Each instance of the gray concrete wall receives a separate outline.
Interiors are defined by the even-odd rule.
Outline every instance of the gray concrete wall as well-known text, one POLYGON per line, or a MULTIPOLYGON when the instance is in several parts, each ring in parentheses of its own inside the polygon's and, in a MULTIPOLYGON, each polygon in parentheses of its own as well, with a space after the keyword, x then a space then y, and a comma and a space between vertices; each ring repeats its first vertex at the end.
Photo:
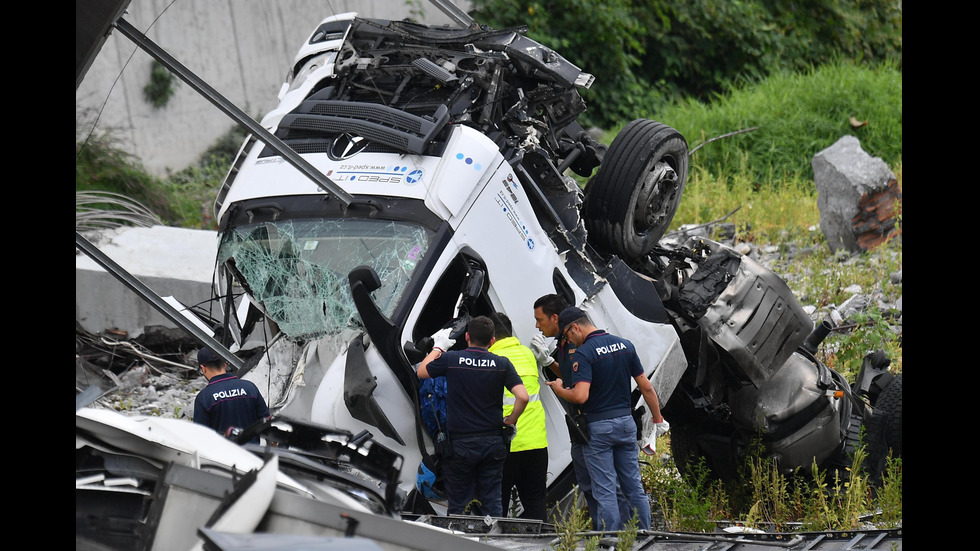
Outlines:
MULTIPOLYGON (((86 238, 106 256, 161 297, 171 296, 190 308, 199 304, 216 316, 220 311, 217 304, 208 302, 212 299, 212 279, 218 245, 216 232, 163 226, 155 226, 151 228, 125 227, 88 234, 86 238)), ((85 254, 76 249, 76 292, 75 315, 76 323, 89 333, 100 333, 106 330, 114 329, 126 332, 129 338, 136 338, 143 334, 148 326, 177 327, 174 323, 85 254)))
MULTIPOLYGON (((324 17, 355 11, 362 17, 398 20, 409 17, 429 25, 453 24, 451 19, 430 2, 402 0, 177 0, 133 0, 123 18, 241 109, 258 120, 276 105, 279 91, 294 55, 324 17)), ((144 99, 143 89, 149 81, 153 59, 118 31, 113 31, 76 92, 76 117, 83 132, 90 131, 98 116, 97 128, 110 132, 124 149, 137 156, 148 171, 160 177, 194 164, 205 150, 234 126, 235 122, 182 81, 166 106, 156 109, 144 99)), ((466 12, 470 2, 456 1, 456 5, 466 12)))

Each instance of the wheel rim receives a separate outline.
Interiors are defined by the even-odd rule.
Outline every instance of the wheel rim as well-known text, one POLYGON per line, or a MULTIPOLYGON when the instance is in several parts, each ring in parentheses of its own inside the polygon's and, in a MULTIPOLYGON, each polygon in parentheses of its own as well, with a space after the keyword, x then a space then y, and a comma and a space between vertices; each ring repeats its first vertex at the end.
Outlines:
POLYGON ((637 233, 646 233, 669 221, 676 199, 679 183, 676 172, 666 161, 657 162, 648 174, 639 190, 635 205, 633 218, 634 228, 637 233))

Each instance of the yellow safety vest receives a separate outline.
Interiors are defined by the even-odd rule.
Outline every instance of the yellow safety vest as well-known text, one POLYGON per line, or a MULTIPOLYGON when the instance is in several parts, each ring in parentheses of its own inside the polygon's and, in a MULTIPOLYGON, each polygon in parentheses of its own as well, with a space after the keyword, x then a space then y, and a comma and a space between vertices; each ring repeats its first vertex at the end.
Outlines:
MULTIPOLYGON (((515 452, 543 448, 547 448, 547 436, 545 410, 539 396, 540 386, 537 363, 531 350, 520 343, 516 337, 508 337, 497 341, 489 348, 490 352, 506 357, 511 360, 529 395, 529 403, 518 419, 516 435, 511 443, 510 451, 515 452)), ((516 399, 512 393, 505 388, 504 395, 503 416, 508 415, 512 412, 516 399)))

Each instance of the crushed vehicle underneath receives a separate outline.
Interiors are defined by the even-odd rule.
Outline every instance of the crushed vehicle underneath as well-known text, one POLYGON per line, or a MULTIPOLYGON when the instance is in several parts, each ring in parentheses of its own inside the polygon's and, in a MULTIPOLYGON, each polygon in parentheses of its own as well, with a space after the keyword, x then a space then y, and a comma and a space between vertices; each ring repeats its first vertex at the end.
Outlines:
MULTIPOLYGON (((812 465, 845 470, 859 440, 870 446, 869 469, 880 472, 889 451, 901 457, 901 376, 888 373, 889 360, 880 352, 869 354, 853 385, 816 359, 817 348, 832 326, 826 321, 814 325, 781 277, 728 246, 701 237, 674 244, 663 239, 681 199, 689 167, 687 140, 670 126, 647 118, 630 122, 607 147, 596 140, 576 121, 587 107, 578 90, 592 85, 592 78, 552 50, 526 37, 526 29, 453 28, 362 18, 352 13, 323 19, 297 54, 280 93, 280 104, 260 123, 333 183, 324 188, 253 133, 245 141, 214 202, 220 241, 213 286, 224 316, 213 325, 217 336, 244 362, 237 374, 258 384, 275 416, 269 423, 295 427, 343 427, 339 446, 368 441, 385 457, 370 474, 381 482, 359 506, 387 515, 444 515, 445 502, 427 500, 416 488, 417 468, 435 449, 422 421, 415 366, 432 346, 431 334, 451 325, 459 336, 470 318, 501 311, 513 319, 515 336, 527 344, 535 333, 531 304, 544 294, 556 293, 588 313, 595 325, 633 341, 670 424, 673 458, 683 473, 689 461, 703 458, 716 476, 732 479, 752 444, 760 441, 785 473, 812 465), (568 171, 588 180, 583 189, 568 171)), ((574 493, 565 404, 551 393, 543 392, 549 444, 548 493, 552 511, 567 509, 574 493)), ((320 431, 313 440, 284 442, 283 447, 322 447, 320 431)), ((636 392, 637 419, 650 418, 636 392)), ((250 428, 272 443, 268 425, 250 428)), ((307 467, 306 477, 321 477, 323 466, 307 467)))
MULTIPOLYGON (((383 443, 403 451, 410 466, 432 451, 431 439, 419 422, 415 365, 429 348, 425 337, 454 322, 460 328, 468 317, 502 311, 515 321, 515 334, 526 343, 534 333, 531 304, 543 294, 556 293, 587 311, 599 326, 632 339, 672 423, 675 458, 704 457, 717 475, 730 478, 749 444, 759 437, 786 472, 811 464, 845 466, 863 426, 875 460, 881 462, 888 448, 902 451, 895 417, 874 407, 881 393, 895 402, 887 358, 871 356, 854 387, 814 357, 828 321, 814 326, 779 276, 726 246, 700 237, 672 247, 661 242, 680 201, 688 171, 688 143, 678 131, 654 120, 634 120, 607 146, 598 143, 576 121, 586 107, 577 89, 592 85, 592 77, 517 29, 430 27, 407 22, 364 19, 348 14, 324 19, 298 53, 276 108, 261 123, 350 195, 321 190, 254 137, 247 140, 214 206, 221 230, 215 282, 230 314, 222 328, 240 352, 254 354, 245 376, 270 389, 269 403, 285 414, 323 424, 372 430, 383 443), (567 171, 589 179, 583 191, 567 171)), ((563 403, 544 392, 549 419, 549 485, 554 502, 570 490, 563 403)), ((408 468, 402 482, 411 491, 414 473, 408 468)))

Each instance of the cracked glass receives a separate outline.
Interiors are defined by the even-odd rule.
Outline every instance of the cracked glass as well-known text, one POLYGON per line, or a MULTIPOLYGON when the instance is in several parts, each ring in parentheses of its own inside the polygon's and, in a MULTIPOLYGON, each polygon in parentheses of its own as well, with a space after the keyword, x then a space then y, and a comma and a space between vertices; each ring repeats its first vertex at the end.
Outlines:
POLYGON ((366 265, 373 267, 381 281, 381 286, 371 294, 380 309, 387 317, 392 314, 419 263, 425 254, 434 235, 432 231, 412 223, 373 219, 348 218, 336 219, 287 220, 243 225, 222 233, 217 261, 229 264, 261 308, 287 336, 296 339, 306 339, 337 333, 347 327, 362 325, 350 292, 347 275, 355 266, 366 265))

